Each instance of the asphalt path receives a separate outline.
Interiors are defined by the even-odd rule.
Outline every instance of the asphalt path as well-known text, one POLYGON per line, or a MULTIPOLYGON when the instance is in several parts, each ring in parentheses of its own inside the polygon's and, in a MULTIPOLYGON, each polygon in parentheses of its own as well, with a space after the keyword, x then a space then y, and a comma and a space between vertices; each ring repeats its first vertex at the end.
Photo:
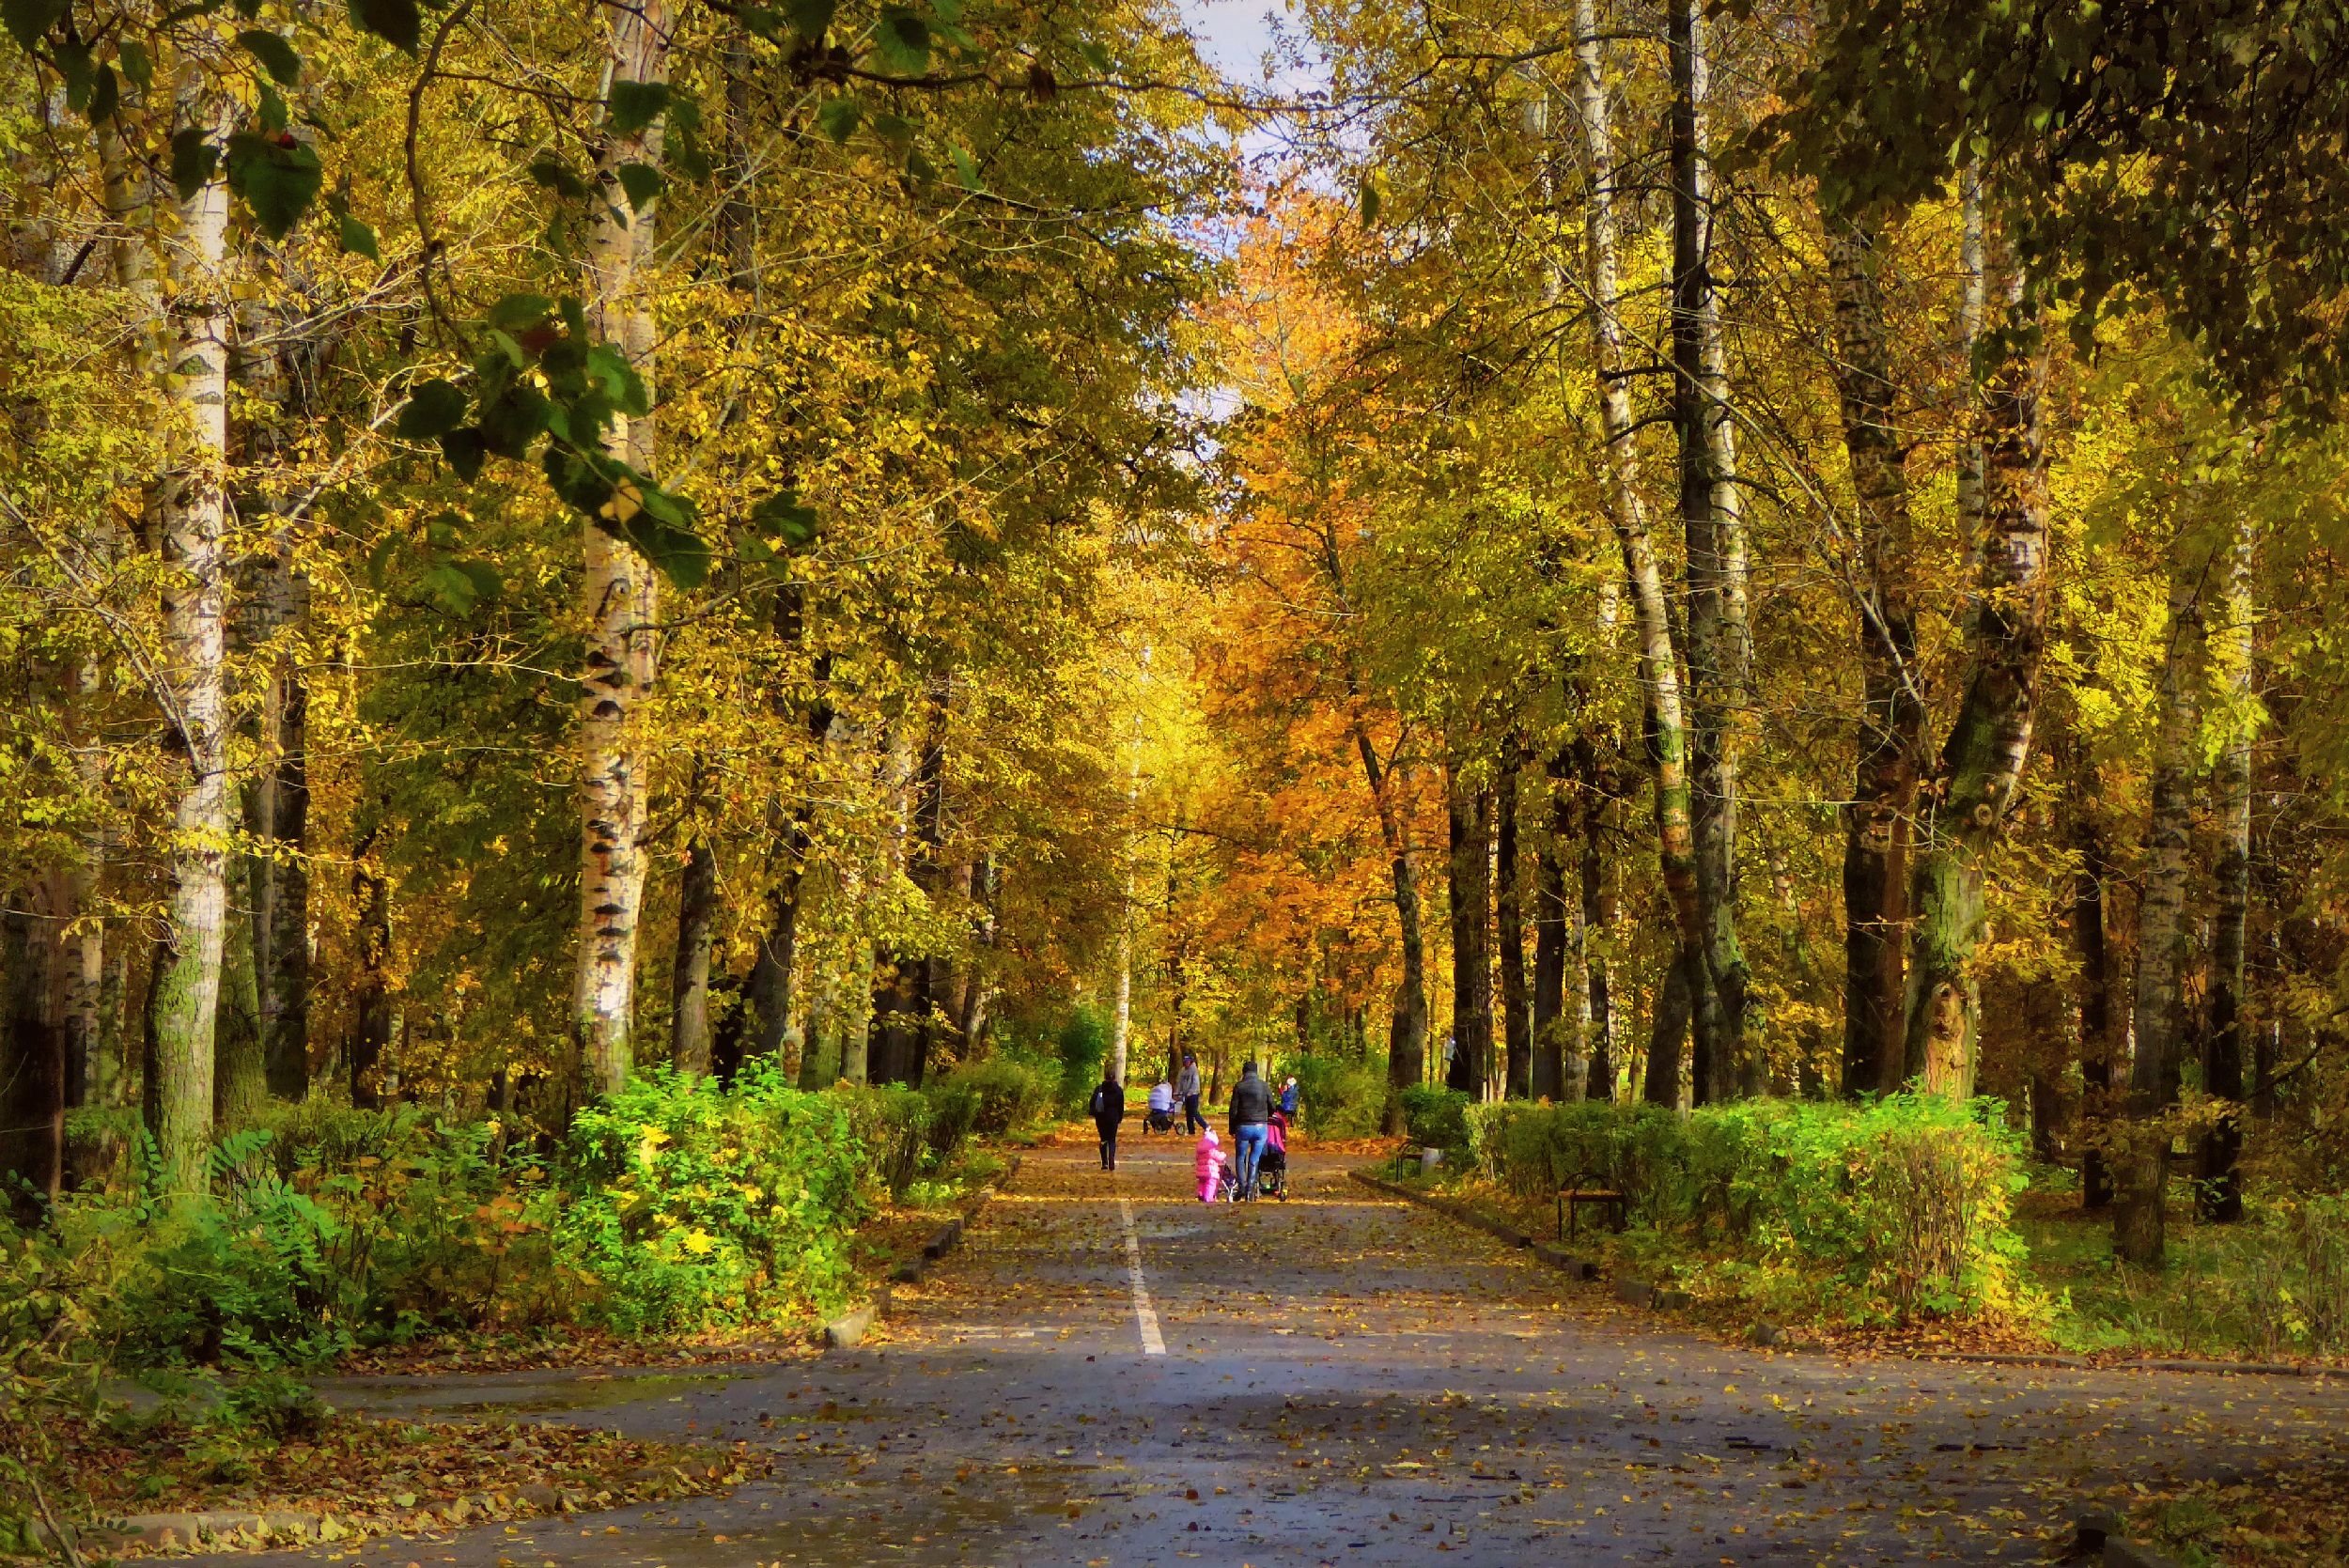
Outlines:
POLYGON ((387 1413, 570 1421, 650 1436, 746 1443, 774 1458, 773 1475, 723 1498, 272 1555, 261 1560, 478 1565, 977 1563, 1421 1565, 1447 1552, 1481 1563, 1875 1563, 2040 1561, 2074 1515, 2115 1488, 2176 1475, 2258 1476, 2322 1457, 2348 1427, 2349 1391, 2327 1380, 2019 1368, 1753 1351, 1688 1336, 1474 1232, 1349 1181, 1343 1158, 1296 1155, 1291 1202, 1203 1206, 1191 1193, 1187 1142, 1130 1135, 1117 1173, 1100 1173, 1091 1146, 1038 1149, 952 1253, 861 1348, 805 1361, 703 1374, 552 1374, 351 1381, 328 1389, 337 1404, 387 1413))

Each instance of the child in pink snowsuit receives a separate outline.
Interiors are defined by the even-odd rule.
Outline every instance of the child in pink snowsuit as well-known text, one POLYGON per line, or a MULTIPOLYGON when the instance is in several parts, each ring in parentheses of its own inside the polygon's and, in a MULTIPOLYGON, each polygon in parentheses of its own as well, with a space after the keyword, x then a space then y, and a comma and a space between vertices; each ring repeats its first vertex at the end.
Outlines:
POLYGON ((1195 1147, 1195 1173, 1198 1183, 1200 1202, 1212 1203, 1215 1200, 1221 1158, 1219 1138, 1213 1127, 1204 1129, 1195 1147))

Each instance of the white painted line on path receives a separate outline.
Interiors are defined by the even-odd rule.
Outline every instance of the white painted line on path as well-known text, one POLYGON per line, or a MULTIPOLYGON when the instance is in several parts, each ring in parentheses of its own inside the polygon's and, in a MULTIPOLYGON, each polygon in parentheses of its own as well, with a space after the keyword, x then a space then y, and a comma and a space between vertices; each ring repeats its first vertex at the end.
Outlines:
POLYGON ((1145 1281, 1140 1249, 1129 1201, 1122 1197, 1119 1201, 1121 1224, 1128 1260, 1128 1274, 1135 1312, 1144 1355, 1164 1356, 1166 1349, 1145 1281))

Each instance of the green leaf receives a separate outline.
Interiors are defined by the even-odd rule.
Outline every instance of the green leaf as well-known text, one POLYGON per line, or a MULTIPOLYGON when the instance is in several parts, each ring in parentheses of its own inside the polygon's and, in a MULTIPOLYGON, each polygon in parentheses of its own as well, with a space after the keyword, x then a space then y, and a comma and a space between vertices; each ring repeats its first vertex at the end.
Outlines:
POLYGON ((661 116, 670 102, 670 88, 666 83, 618 81, 613 84, 607 106, 608 128, 614 136, 630 137, 644 130, 661 116))
POLYGON ((124 38, 118 45, 117 59, 123 75, 143 91, 152 90, 152 69, 151 58, 145 45, 136 39, 124 38))
POLYGON ((89 122, 94 125, 115 118, 120 110, 119 82, 111 63, 98 67, 86 113, 89 122))
POLYGON ((479 596, 474 580, 457 564, 443 561, 435 565, 423 575, 420 586, 427 599, 446 613, 459 617, 469 616, 478 601, 479 596))
POLYGON ((0 0, 0 22, 26 51, 34 50, 54 23, 66 15, 69 0, 0 0))
POLYGON ((1361 184, 1359 195, 1359 206, 1361 220, 1364 226, 1370 226, 1376 223, 1381 209, 1383 199, 1377 184, 1367 178, 1361 184))
POLYGON ((65 81, 65 96, 68 108, 78 113, 86 111, 94 83, 95 70, 90 49, 77 39, 70 38, 53 47, 52 55, 65 81))
POLYGON ((860 122, 863 112, 861 104, 854 98, 839 97, 828 101, 817 108, 817 116, 818 124, 836 144, 845 144, 854 133, 860 122))
POLYGON ((268 80, 257 82, 257 101, 256 117, 260 132, 266 136, 273 136, 288 130, 289 125, 289 111, 285 99, 268 80))
POLYGON ((350 15, 355 24, 364 30, 374 34, 412 55, 417 54, 420 46, 421 20, 416 0, 350 0, 350 15))
POLYGON ((785 0, 784 10, 795 31, 803 39, 813 43, 820 43, 828 31, 836 10, 836 0, 785 0))
POLYGON ((911 121, 894 114, 884 114, 875 117, 871 123, 872 132, 894 149, 902 151, 912 144, 917 129, 911 121))
POLYGON ((610 344, 597 344, 587 354, 587 371, 601 386, 614 407, 632 417, 641 417, 650 411, 649 395, 639 372, 617 347, 610 344))
POLYGON ((444 458, 460 479, 470 484, 478 477, 488 450, 481 432, 473 427, 464 427, 442 433, 438 440, 444 458))
POLYGON ((1097 71, 1105 75, 1111 71, 1111 57, 1106 48, 1100 43, 1091 40, 1081 40, 1074 44, 1080 55, 1097 71))
POLYGON ((885 67, 902 75, 916 76, 927 70, 931 48, 931 34, 927 20, 902 5, 883 5, 873 36, 876 50, 885 67))
POLYGON ((711 164, 696 135, 677 123, 673 116, 664 144, 664 156, 679 174, 692 180, 705 180, 711 175, 711 164))
POLYGON ((502 297, 487 313, 486 319, 490 328, 506 333, 524 332, 543 321, 555 308, 554 302, 550 298, 533 293, 518 292, 502 297))
POLYGON ((816 509, 801 503, 794 490, 784 490, 765 499, 753 509, 751 520, 764 532, 774 536, 786 550, 801 550, 815 542, 820 531, 820 518, 816 509))
MULTIPOLYGON (((688 528, 661 520, 650 504, 624 520, 615 520, 609 513, 623 509, 630 494, 625 488, 614 494, 595 520, 599 527, 629 543, 678 589, 692 589, 707 581, 712 555, 707 543, 688 528)), ((641 493, 646 503, 673 500, 656 489, 645 489, 641 493)))
POLYGON ((371 226, 363 221, 345 213, 337 219, 338 240, 343 252, 361 255, 372 260, 381 261, 377 237, 371 226))
POLYGON ((292 86, 299 83, 303 68, 301 59, 288 41, 278 34, 262 28, 240 32, 236 41, 261 63, 275 81, 282 85, 292 86))
POLYGON ((589 188, 582 179, 557 157, 551 153, 540 153, 526 168, 533 180, 565 197, 575 200, 585 199, 589 194, 589 188))
POLYGON ((959 183, 968 191, 980 192, 985 188, 974 158, 967 149, 956 144, 950 149, 959 183))
POLYGON ((213 178, 219 163, 220 150, 208 142, 201 131, 190 127, 175 133, 171 141, 171 179, 177 197, 183 202, 190 200, 213 178))
POLYGON ((621 165, 615 172, 617 179, 634 210, 641 215, 657 200, 663 187, 663 181, 659 170, 647 163, 631 163, 621 165))
POLYGON ((322 184, 322 171, 314 150, 284 134, 272 137, 243 131, 231 136, 226 152, 229 186, 245 203, 263 231, 279 240, 293 227, 317 195, 322 184))
POLYGON ((531 444, 547 429, 550 406, 545 397, 528 384, 517 382, 507 386, 495 397, 485 400, 480 411, 479 428, 486 449, 492 454, 517 460, 525 457, 531 444))
POLYGON ((420 441, 440 437, 457 427, 465 418, 468 403, 465 394, 444 379, 433 378, 413 387, 395 424, 395 434, 402 440, 420 441))

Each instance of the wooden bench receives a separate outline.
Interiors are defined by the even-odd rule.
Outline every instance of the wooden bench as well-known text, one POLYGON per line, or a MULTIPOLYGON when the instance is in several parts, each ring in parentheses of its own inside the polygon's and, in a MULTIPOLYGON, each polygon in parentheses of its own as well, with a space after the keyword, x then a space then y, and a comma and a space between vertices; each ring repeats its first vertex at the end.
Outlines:
POLYGON ((1626 1195, 1618 1189, 1582 1186, 1579 1176, 1576 1181, 1559 1188, 1556 1195, 1557 1218, 1557 1234, 1562 1241, 1577 1233, 1580 1210, 1587 1205, 1600 1208, 1610 1229, 1621 1233, 1627 1223, 1627 1206, 1626 1195))

